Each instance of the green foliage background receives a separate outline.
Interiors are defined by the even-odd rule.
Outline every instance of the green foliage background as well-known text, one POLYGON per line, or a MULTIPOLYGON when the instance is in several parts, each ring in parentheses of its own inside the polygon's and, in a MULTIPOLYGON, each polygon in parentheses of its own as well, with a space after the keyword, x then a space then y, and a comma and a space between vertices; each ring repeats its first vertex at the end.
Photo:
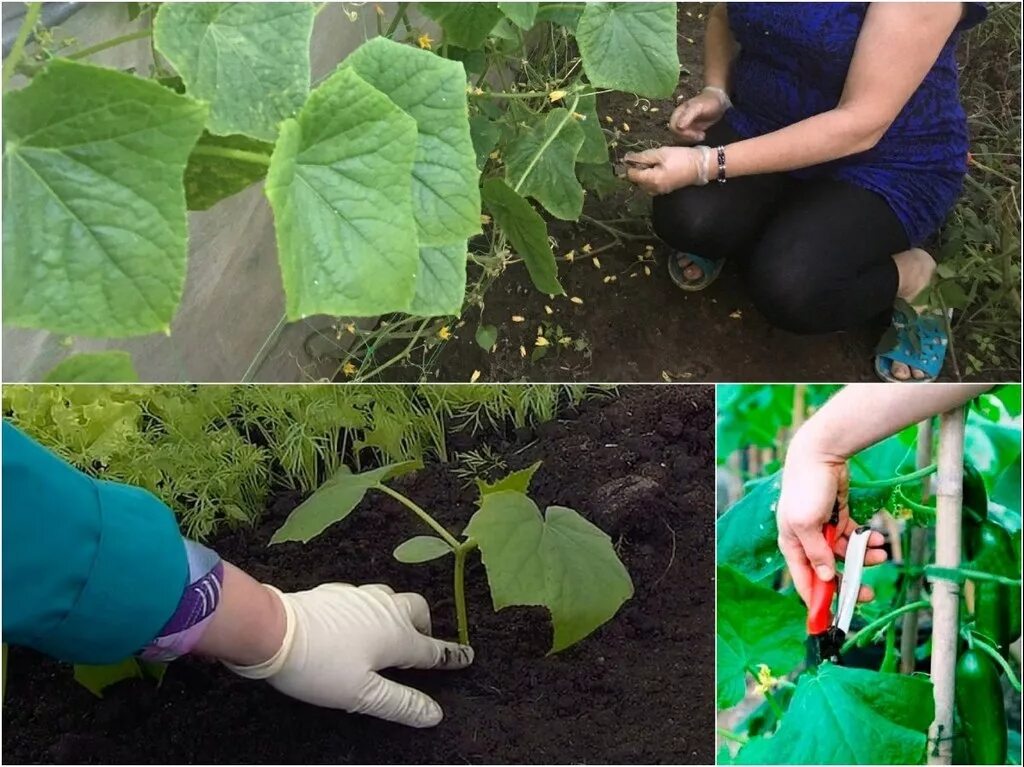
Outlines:
POLYGON ((345 462, 355 467, 409 460, 448 460, 447 433, 459 430, 474 432, 524 426, 553 419, 559 408, 608 391, 594 386, 522 385, 495 386, 475 385, 430 386, 312 385, 287 386, 89 385, 28 385, 3 387, 3 416, 79 468, 96 477, 139 485, 153 492, 174 510, 186 535, 203 540, 223 525, 252 523, 260 516, 271 488, 286 487, 310 493, 345 462))

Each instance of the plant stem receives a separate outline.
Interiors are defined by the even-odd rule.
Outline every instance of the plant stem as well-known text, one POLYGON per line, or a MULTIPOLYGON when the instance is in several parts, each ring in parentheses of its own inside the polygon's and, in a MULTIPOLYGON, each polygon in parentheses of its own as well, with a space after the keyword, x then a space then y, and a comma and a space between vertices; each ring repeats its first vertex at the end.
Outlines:
POLYGON ((33 31, 40 16, 42 8, 42 2, 32 2, 27 5, 26 13, 10 53, 3 63, 2 86, 5 91, 9 82, 13 76, 24 54, 24 50, 29 36, 33 31))
POLYGON ((468 624, 464 581, 466 557, 468 553, 467 549, 460 545, 454 551, 455 560, 454 571, 454 596, 459 642, 465 645, 469 643, 468 624))
POLYGON ((544 153, 557 137, 566 123, 573 118, 580 96, 576 94, 571 105, 562 121, 551 135, 544 142, 538 149, 513 190, 518 193, 523 184, 544 153))
POLYGON ((937 464, 933 464, 908 474, 885 479, 886 480, 850 480, 850 487, 861 488, 878 488, 878 489, 891 487, 912 482, 934 474, 937 470, 937 464))
POLYGON ((66 58, 70 60, 75 60, 85 58, 94 54, 120 45, 135 40, 146 38, 152 36, 153 32, 151 28, 140 30, 107 40, 89 47, 71 53, 66 58))
POLYGON ((749 742, 749 738, 733 732, 720 726, 717 731, 720 736, 737 743, 744 745, 749 742))
POLYGON ((928 565, 923 568, 924 574, 932 578, 951 581, 958 584, 968 580, 979 582, 992 582, 1012 586, 1019 586, 1023 583, 1020 578, 1012 578, 972 569, 964 568, 941 567, 934 565, 928 565))
POLYGON ((193 150, 193 154, 200 155, 220 157, 250 163, 263 165, 269 167, 271 160, 270 156, 259 152, 236 149, 227 147, 211 146, 205 145, 203 146, 196 146, 193 150))
MULTIPOLYGON (((911 574, 910 568, 923 566, 926 558, 928 541, 926 529, 919 527, 912 527, 909 532, 910 543, 908 557, 904 564, 905 580, 907 584, 906 601, 910 603, 919 600, 922 587, 922 574, 911 574)), ((906 614, 902 622, 900 672, 906 675, 912 674, 916 666, 916 653, 919 619, 918 610, 906 614)), ((919 424, 916 457, 917 467, 922 468, 931 464, 932 440, 932 419, 928 418, 919 424)), ((921 484, 921 499, 926 502, 931 496, 930 482, 926 479, 921 484)))
POLYGON ((396 12, 387 29, 383 36, 387 38, 392 38, 399 24, 406 15, 409 2, 399 2, 396 12))
POLYGON ((623 240, 638 240, 642 241, 655 239, 650 235, 629 233, 608 224, 604 222, 593 218, 585 214, 581 214, 580 220, 584 221, 600 228, 612 235, 623 240))
POLYGON ((460 542, 453 536, 427 512, 415 503, 402 494, 383 484, 377 484, 374 487, 395 499, 404 505, 412 511, 423 521, 429 526, 457 553, 460 548, 460 542))
POLYGON ((863 646, 872 635, 878 630, 902 615, 910 612, 919 610, 929 607, 930 603, 926 600, 918 600, 918 601, 904 605, 892 611, 869 623, 859 630, 856 636, 846 640, 840 650, 841 655, 856 646, 863 646))

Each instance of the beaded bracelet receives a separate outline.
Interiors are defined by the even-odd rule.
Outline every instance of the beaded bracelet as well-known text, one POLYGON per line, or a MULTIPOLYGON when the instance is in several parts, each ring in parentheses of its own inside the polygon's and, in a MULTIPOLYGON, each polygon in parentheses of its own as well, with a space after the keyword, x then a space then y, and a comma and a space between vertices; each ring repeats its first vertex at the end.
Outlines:
POLYGON ((726 174, 726 162, 725 147, 721 145, 716 148, 717 154, 717 163, 718 167, 717 180, 720 183, 724 183, 727 181, 726 174))

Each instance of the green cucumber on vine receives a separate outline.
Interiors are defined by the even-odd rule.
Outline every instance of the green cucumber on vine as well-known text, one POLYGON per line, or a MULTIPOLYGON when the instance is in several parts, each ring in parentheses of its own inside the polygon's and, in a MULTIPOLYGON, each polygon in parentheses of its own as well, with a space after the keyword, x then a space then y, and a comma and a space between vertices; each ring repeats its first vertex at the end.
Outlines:
POLYGON ((533 474, 541 467, 539 462, 493 483, 476 480, 480 496, 477 509, 460 535, 447 530, 436 518, 405 495, 384 483, 420 467, 419 462, 404 462, 354 474, 344 466, 292 512, 270 540, 271 545, 292 541, 306 543, 353 512, 370 490, 387 495, 405 507, 432 531, 432 535, 416 535, 395 547, 393 557, 404 563, 421 563, 452 556, 453 593, 459 642, 468 643, 470 638, 465 591, 465 570, 468 557, 478 550, 486 573, 495 612, 514 605, 545 607, 550 614, 553 628, 551 654, 579 642, 610 619, 633 594, 633 584, 608 535, 574 510, 550 505, 543 514, 527 493, 533 474))

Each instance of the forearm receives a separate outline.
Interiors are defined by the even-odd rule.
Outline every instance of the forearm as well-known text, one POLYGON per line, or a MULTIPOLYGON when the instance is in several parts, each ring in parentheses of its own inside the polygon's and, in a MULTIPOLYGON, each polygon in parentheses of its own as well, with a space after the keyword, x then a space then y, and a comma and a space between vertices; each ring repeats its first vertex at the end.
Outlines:
POLYGON ((284 609, 279 598, 264 586, 234 565, 224 562, 223 580, 220 603, 199 640, 192 649, 192 653, 207 656, 242 666, 258 664, 273 656, 281 646, 285 635, 286 621, 284 609))
POLYGON ((790 448, 790 454, 812 454, 831 460, 844 461, 856 453, 913 424, 961 405, 991 388, 991 385, 933 384, 919 385, 867 384, 853 384, 845 387, 805 423, 795 436, 790 448))
POLYGON ((716 87, 729 92, 731 65, 736 52, 736 44, 729 27, 727 6, 724 2, 714 6, 709 14, 705 35, 704 70, 706 86, 716 87))
POLYGON ((872 147, 884 131, 885 127, 859 117, 854 111, 836 108, 766 134, 731 144, 726 149, 727 177, 735 177, 789 171, 822 164, 864 151, 872 147))

